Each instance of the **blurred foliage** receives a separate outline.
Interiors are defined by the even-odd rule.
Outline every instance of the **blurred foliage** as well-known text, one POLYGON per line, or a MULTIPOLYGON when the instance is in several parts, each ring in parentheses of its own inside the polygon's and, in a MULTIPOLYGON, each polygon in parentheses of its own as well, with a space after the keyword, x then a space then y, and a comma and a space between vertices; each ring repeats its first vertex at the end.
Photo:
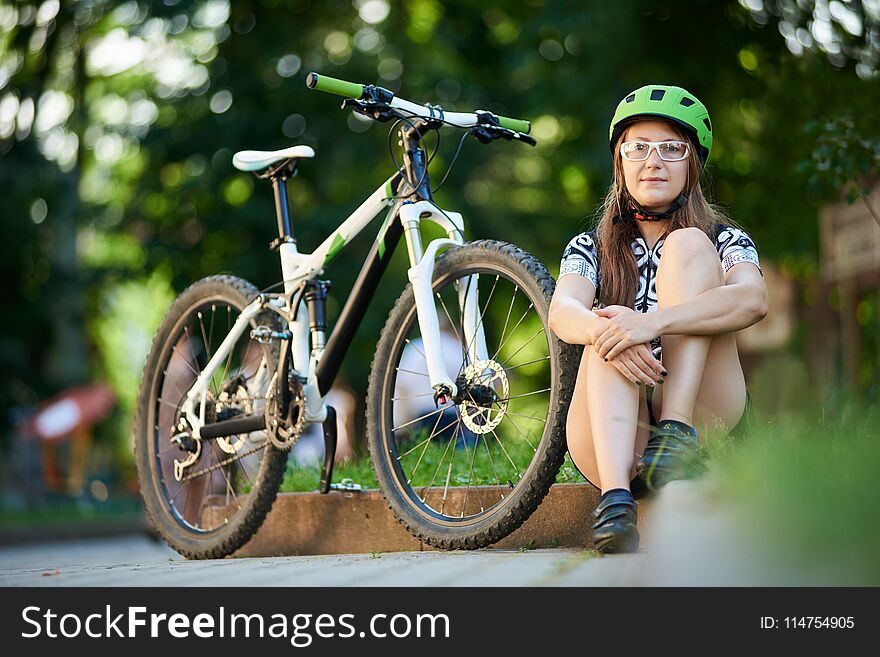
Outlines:
MULTIPOLYGON (((280 278, 276 256, 265 248, 276 233, 272 195, 267 185, 231 168, 234 151, 310 144, 319 152, 290 184, 296 235, 302 249, 309 252, 390 173, 386 128, 337 111, 338 98, 306 90, 303 77, 312 70, 355 81, 379 83, 414 101, 431 101, 451 110, 485 109, 533 120, 536 149, 502 142, 487 148, 468 141, 438 198, 440 205, 464 212, 471 236, 513 241, 534 253, 555 273, 563 245, 589 220, 609 181, 608 123, 615 104, 630 90, 652 81, 679 84, 696 93, 709 107, 718 133, 708 169, 717 200, 753 233, 764 257, 817 261, 817 210, 828 191, 807 185, 798 164, 810 160, 815 146, 803 129, 847 117, 873 117, 880 95, 869 46, 877 49, 876 13, 867 3, 692 1, 585 3, 545 0, 503 0, 482 5, 462 1, 310 0, 70 0, 0 1, 0 196, 4 201, 6 237, 0 245, 3 307, 9 310, 0 341, 0 414, 11 406, 31 405, 66 385, 97 377, 112 380, 121 399, 130 401, 134 364, 145 358, 144 334, 150 334, 171 295, 203 275, 232 271, 265 288, 280 278), (847 46, 793 48, 791 39, 812 28, 825 7, 847 46), (123 334, 119 312, 142 304, 131 319, 138 327, 123 334), (772 16, 781 17, 777 31, 766 26, 772 16)), ((395 294, 381 295, 357 337, 343 375, 363 391, 375 341, 395 294)), ((357 239, 328 273, 339 292, 351 286, 373 234, 357 239)), ((431 173, 438 182, 453 156, 458 134, 446 129, 431 173)), ((406 257, 399 253, 389 272, 389 290, 405 283, 406 257)), ((331 319, 341 306, 338 294, 330 303, 331 319)))
POLYGON ((812 186, 829 196, 843 193, 850 204, 861 198, 875 220, 880 224, 880 217, 869 201, 869 197, 880 176, 880 134, 873 120, 871 125, 859 128, 852 116, 845 116, 823 123, 809 122, 805 129, 816 141, 809 161, 803 162, 799 170, 809 174, 809 181, 812 186), (868 130, 878 133, 872 136, 865 135, 868 130))
POLYGON ((816 404, 810 412, 786 415, 762 421, 739 443, 723 438, 709 445, 712 456, 711 477, 721 492, 742 512, 741 517, 746 520, 744 538, 759 546, 763 554, 780 567, 779 579, 793 576, 798 585, 875 586, 880 582, 880 525, 864 512, 880 503, 880 492, 873 484, 873 468, 880 456, 880 420, 876 407, 866 407, 845 396, 837 396, 816 404))
POLYGON ((740 0, 740 4, 750 12, 754 21, 760 25, 766 25, 772 17, 776 19, 778 29, 791 53, 799 56, 806 52, 822 52, 835 67, 842 68, 852 62, 858 75, 867 80, 873 77, 880 61, 880 4, 873 0, 740 0))

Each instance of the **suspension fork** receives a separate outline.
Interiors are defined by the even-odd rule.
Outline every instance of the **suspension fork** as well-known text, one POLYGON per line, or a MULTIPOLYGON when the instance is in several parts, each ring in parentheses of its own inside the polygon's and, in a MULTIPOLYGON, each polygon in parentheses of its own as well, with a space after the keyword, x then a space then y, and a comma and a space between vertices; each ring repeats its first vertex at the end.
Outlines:
MULTIPOLYGON (((441 211, 427 200, 403 205, 400 210, 400 220, 403 227, 411 265, 407 273, 413 289, 420 332, 422 337, 430 382, 435 392, 435 400, 445 402, 444 396, 454 396, 458 394, 456 385, 446 368, 439 324, 432 285, 434 266, 438 250, 463 244, 463 223, 460 214, 441 211), (422 250, 418 223, 423 219, 431 220, 446 228, 448 237, 433 240, 422 250)), ((463 336, 471 363, 488 358, 485 336, 478 306, 478 274, 456 282, 458 295, 459 309, 462 314, 463 336)))

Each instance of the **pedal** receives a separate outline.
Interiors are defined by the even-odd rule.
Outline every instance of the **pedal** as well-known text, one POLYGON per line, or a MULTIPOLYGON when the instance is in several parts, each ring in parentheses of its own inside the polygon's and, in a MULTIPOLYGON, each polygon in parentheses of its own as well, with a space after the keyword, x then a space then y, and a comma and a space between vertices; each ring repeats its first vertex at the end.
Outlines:
POLYGON ((292 336, 291 332, 287 330, 281 331, 276 331, 267 326, 258 326, 258 327, 250 331, 250 338, 264 344, 275 341, 290 340, 292 336))
POLYGON ((358 492, 363 490, 363 486, 357 483, 353 480, 349 478, 344 478, 338 483, 334 483, 330 485, 330 490, 351 491, 358 492))
POLYGON ((319 488, 319 493, 324 494, 328 493, 331 487, 330 482, 334 465, 337 442, 337 434, 336 411, 328 405, 326 418, 323 423, 324 441, 324 460, 319 488))

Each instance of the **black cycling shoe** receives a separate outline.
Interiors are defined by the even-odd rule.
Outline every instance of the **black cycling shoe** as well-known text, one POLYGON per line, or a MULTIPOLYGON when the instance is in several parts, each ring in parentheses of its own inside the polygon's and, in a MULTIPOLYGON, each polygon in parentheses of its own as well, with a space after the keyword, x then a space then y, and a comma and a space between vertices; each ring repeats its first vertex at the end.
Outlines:
POLYGON ((662 419, 649 438, 644 454, 637 464, 637 472, 650 490, 657 490, 670 481, 689 478, 699 473, 702 467, 698 449, 698 440, 696 432, 691 426, 687 431, 683 423, 662 419))
POLYGON ((609 554, 638 552, 640 535, 637 526, 637 505, 629 491, 622 489, 616 489, 603 495, 593 515, 597 519, 593 526, 592 544, 598 551, 609 554))

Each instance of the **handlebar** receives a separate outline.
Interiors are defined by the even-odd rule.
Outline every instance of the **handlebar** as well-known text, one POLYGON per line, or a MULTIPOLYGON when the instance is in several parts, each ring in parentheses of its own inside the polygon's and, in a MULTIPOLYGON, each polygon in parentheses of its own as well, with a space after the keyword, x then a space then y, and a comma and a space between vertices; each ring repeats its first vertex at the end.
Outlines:
POLYGON ((495 115, 487 112, 470 113, 444 112, 438 108, 417 104, 397 97, 389 90, 379 87, 354 83, 311 72, 306 79, 306 84, 309 88, 351 98, 363 100, 374 100, 385 102, 393 108, 405 112, 411 116, 429 119, 443 118, 446 122, 464 128, 486 124, 487 115, 495 118, 499 126, 520 133, 529 134, 531 127, 531 121, 495 115))
POLYGON ((306 79, 306 84, 308 88, 358 99, 362 98, 364 91, 364 85, 350 82, 311 72, 306 79))

